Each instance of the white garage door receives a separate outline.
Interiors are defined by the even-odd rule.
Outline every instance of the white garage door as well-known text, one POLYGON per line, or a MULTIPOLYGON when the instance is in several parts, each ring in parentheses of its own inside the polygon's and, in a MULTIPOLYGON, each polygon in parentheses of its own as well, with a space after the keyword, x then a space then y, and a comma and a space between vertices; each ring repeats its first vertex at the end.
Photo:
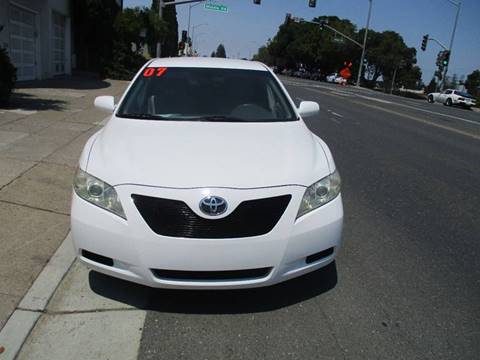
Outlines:
POLYGON ((10 7, 10 21, 9 25, 10 29, 10 40, 9 53, 13 63, 17 69, 17 80, 30 80, 36 78, 35 49, 35 14, 12 5, 10 7))

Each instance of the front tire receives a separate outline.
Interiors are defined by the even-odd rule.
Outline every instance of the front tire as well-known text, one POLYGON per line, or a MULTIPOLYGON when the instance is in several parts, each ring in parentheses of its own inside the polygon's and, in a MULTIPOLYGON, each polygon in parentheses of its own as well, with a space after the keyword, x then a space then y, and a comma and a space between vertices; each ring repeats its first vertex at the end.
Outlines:
POLYGON ((452 101, 449 97, 446 101, 446 105, 448 106, 452 106, 452 101))
POLYGON ((429 96, 427 100, 429 104, 430 103, 434 103, 434 99, 433 96, 429 96))

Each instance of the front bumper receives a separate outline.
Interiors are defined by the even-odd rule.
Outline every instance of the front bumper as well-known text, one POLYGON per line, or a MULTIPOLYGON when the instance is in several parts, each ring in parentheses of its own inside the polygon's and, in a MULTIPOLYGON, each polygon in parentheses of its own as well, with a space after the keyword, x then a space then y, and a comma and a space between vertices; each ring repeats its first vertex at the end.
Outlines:
MULTIPOLYGON (((223 188, 181 189, 172 189, 125 185, 115 187, 123 206, 128 221, 92 205, 73 194, 71 217, 71 227, 75 249, 80 260, 94 270, 116 277, 153 287, 203 289, 242 288, 272 285, 323 267, 333 261, 341 242, 343 211, 341 195, 326 205, 307 214, 296 220, 297 213, 305 188, 300 186, 291 186, 257 189, 227 189, 223 188), (243 238, 211 239, 179 238, 158 235, 147 225, 133 202, 131 195, 135 194, 183 201, 196 213, 199 201, 208 193, 227 199, 232 210, 243 201, 290 194, 292 198, 284 213, 272 231, 264 235, 243 238), (269 267, 268 272, 262 276, 230 279, 226 277, 209 279, 201 278, 182 279, 164 278, 155 269, 182 272, 235 272, 269 267), (108 265, 91 257, 85 257, 83 251, 110 258, 113 262, 108 265), (327 256, 310 256, 319 253, 327 256)), ((221 216, 229 216, 228 212, 221 216)))

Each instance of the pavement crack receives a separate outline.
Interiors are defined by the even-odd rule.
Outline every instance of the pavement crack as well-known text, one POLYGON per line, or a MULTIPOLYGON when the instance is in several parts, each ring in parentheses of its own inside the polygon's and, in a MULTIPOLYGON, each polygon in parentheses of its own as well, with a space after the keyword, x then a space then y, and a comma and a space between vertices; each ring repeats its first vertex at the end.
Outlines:
POLYGON ((11 201, 2 199, 0 199, 0 203, 5 203, 7 204, 20 206, 32 209, 37 210, 43 211, 59 215, 68 216, 70 216, 70 214, 48 209, 38 207, 24 204, 11 201))
POLYGON ((44 313, 47 315, 68 315, 78 314, 99 313, 111 312, 126 311, 146 311, 141 309, 128 307, 119 307, 121 308, 101 309, 77 310, 54 311, 45 310, 44 313))
POLYGON ((34 163, 32 166, 20 173, 20 174, 10 181, 2 186, 0 186, 0 191, 6 187, 11 184, 15 181, 34 168, 39 165, 39 162, 34 163))

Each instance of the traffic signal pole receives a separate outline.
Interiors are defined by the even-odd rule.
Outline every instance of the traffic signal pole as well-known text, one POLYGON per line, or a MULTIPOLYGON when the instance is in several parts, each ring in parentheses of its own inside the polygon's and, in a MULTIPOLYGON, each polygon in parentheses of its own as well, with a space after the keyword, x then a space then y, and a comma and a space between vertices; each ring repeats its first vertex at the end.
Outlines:
MULTIPOLYGON (((451 58, 451 54, 455 36, 457 26, 461 7, 462 3, 460 2, 462 1, 456 2, 452 0, 446 0, 448 1, 452 4, 457 7, 456 15, 453 29, 449 46, 449 52, 451 58)), ((445 67, 442 82, 442 84, 440 88, 443 90, 445 85, 446 76, 448 71, 448 63, 445 67)))
POLYGON ((357 78, 357 82, 356 86, 360 88, 360 83, 364 64, 365 54, 367 39, 371 16, 372 4, 373 0, 369 0, 369 8, 367 22, 365 30, 364 38, 363 43, 361 59, 360 61, 358 74, 357 78))
MULTIPOLYGON (((171 0, 173 1, 158 0, 159 9, 158 10, 158 14, 160 19, 163 19, 163 7, 168 6, 172 6, 193 3, 197 3, 205 1, 206 0, 171 0)), ((156 44, 156 57, 161 57, 161 43, 159 39, 156 44)), ((189 33, 188 36, 190 35, 189 33)))

